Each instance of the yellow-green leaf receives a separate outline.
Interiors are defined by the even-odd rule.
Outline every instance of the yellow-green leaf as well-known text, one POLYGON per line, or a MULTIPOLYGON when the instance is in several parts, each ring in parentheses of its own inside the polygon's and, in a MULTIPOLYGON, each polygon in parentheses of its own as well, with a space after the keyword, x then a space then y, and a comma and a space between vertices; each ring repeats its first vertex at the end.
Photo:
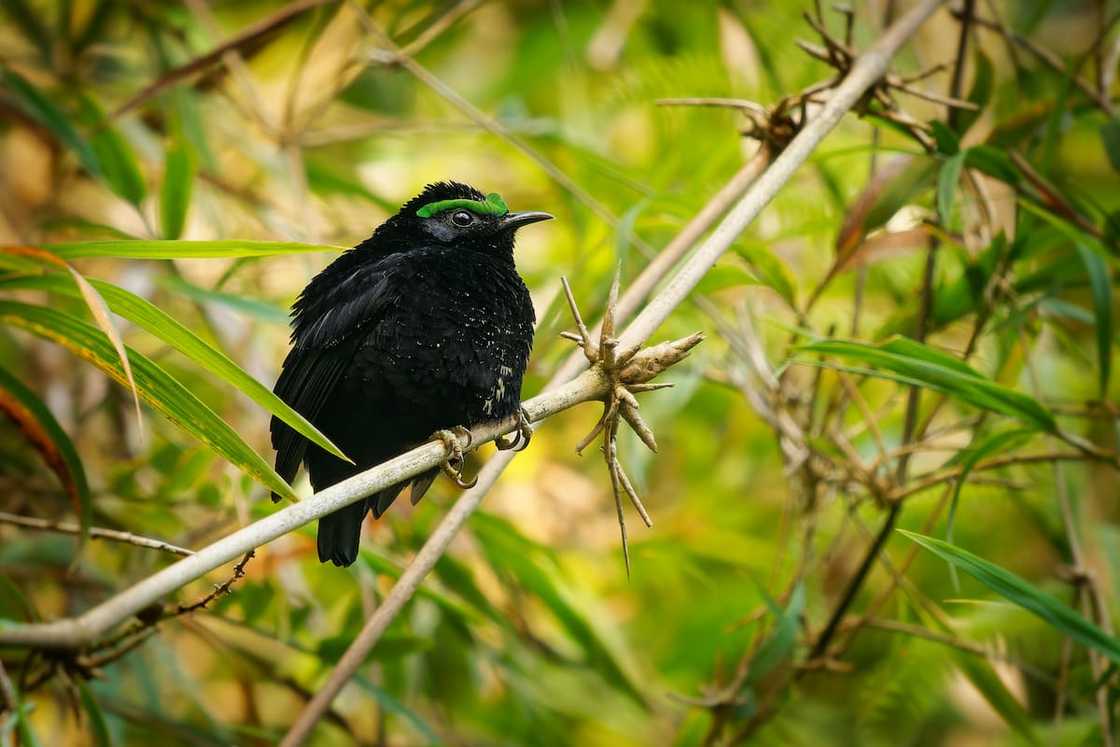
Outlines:
MULTIPOLYGON (((155 363, 135 350, 128 349, 138 390, 142 398, 155 410, 273 491, 294 499, 294 491, 259 454, 254 451, 233 429, 183 385, 155 363)), ((62 345, 99 368, 123 385, 126 380, 119 358, 105 334, 92 325, 52 309, 10 301, 0 301, 0 322, 21 328, 62 345)))

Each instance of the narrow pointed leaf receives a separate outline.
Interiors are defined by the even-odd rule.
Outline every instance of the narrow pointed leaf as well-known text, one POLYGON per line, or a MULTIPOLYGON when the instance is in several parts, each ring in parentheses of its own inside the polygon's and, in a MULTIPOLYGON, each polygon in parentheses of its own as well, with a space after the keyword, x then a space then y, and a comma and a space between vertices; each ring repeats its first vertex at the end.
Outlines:
MULTIPOLYGON (((155 410, 270 489, 284 496, 295 498, 294 491, 233 429, 183 385, 151 360, 134 350, 128 349, 140 396, 155 410)), ((126 380, 120 361, 104 333, 89 324, 52 309, 9 301, 0 301, 0 322, 21 328, 62 345, 96 366, 123 385, 126 380)))
POLYGON ((1099 378, 1099 393, 1102 400, 1107 398, 1111 371, 1113 327, 1112 310, 1112 292, 1109 268, 1102 257, 1084 244, 1078 242, 1077 249, 1088 275, 1094 306, 1099 378))
POLYGON ((941 225, 948 228, 951 224, 954 198, 965 159, 965 153, 957 153, 944 161, 939 172, 937 194, 937 207, 941 225))
POLYGON ((261 257, 289 254, 324 252, 335 253, 342 251, 345 247, 294 242, 239 240, 188 241, 178 240, 102 240, 79 242, 62 242, 50 244, 45 247, 64 259, 87 257, 108 257, 128 259, 152 259, 156 260, 179 259, 261 257))
POLYGON ((972 576, 989 588, 1015 604, 1035 614, 1060 631, 1083 645, 1096 649, 1115 663, 1120 663, 1120 640, 1108 634, 1058 599, 1042 591, 1015 574, 954 545, 934 538, 899 529, 900 533, 972 576))
MULTIPOLYGON (((994 455, 1017 447, 1025 443, 1036 432, 1030 429, 1017 429, 996 434, 978 442, 959 452, 947 462, 946 466, 961 465, 961 472, 955 481, 946 523, 946 541, 952 543, 956 514, 962 489, 975 465, 984 459, 994 455)), ((949 564, 954 588, 959 590, 959 579, 954 565, 949 564)))
POLYGON ((896 337, 879 346, 844 340, 824 340, 798 347, 800 351, 836 356, 862 361, 890 372, 912 383, 941 392, 979 408, 1015 418, 1027 424, 1049 432, 1056 431, 1057 425, 1052 415, 1031 397, 996 383, 965 364, 921 343, 896 337))
POLYGON ((72 441, 40 398, 7 370, 0 368, 0 410, 15 422, 60 481, 68 496, 80 521, 80 541, 84 543, 88 536, 92 515, 92 502, 90 490, 82 462, 72 441))
POLYGON ((44 94, 28 81, 9 69, 0 69, 0 83, 11 92, 17 104, 23 113, 41 125, 63 144, 74 152, 85 169, 95 176, 100 176, 101 168, 93 148, 77 131, 70 122, 70 118, 44 94))
POLYGON ((138 426, 143 430, 143 421, 138 394, 125 347, 109 315, 109 311, 104 300, 88 281, 71 266, 50 252, 33 247, 16 246, 0 248, 1 253, 19 256, 27 256, 51 266, 61 268, 67 271, 78 291, 80 297, 86 304, 97 325, 110 341, 119 357, 128 387, 133 397, 138 426))
POLYGON ((160 195, 160 215, 162 236, 166 239, 175 240, 181 236, 190 204, 194 178, 194 166, 193 157, 185 142, 177 141, 166 151, 164 174, 160 195))
MULTIPOLYGON (((212 373, 231 384, 270 413, 275 415, 318 446, 340 458, 350 461, 333 443, 301 415, 219 350, 211 346, 182 324, 145 299, 110 283, 91 279, 92 284, 106 301, 109 309, 162 340, 212 373)), ((36 275, 0 280, 0 288, 36 289, 72 296, 77 295, 74 286, 58 275, 36 275)))
POLYGON ((146 195, 146 185, 135 155, 132 149, 93 99, 83 95, 79 100, 79 118, 90 134, 89 141, 100 167, 101 177, 114 193, 138 207, 146 195))

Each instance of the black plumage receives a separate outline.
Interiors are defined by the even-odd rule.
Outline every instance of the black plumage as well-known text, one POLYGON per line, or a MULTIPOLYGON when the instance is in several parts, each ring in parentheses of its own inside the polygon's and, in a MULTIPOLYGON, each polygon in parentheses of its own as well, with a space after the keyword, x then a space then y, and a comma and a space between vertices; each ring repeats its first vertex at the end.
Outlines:
MULTIPOLYGON (((466 184, 443 182, 429 185, 352 250, 345 252, 310 281, 293 306, 292 346, 275 387, 276 394, 315 425, 356 463, 350 465, 312 444, 276 417, 270 422, 277 472, 290 482, 303 462, 314 488, 320 490, 428 440, 434 431, 508 417, 519 412, 521 382, 531 351, 534 313, 529 294, 513 263, 514 235, 518 227, 551 217, 544 213, 510 213, 497 195, 487 197, 466 184)), ((318 557, 344 567, 356 560, 362 522, 368 509, 379 518, 404 486, 391 487, 319 520, 318 557)), ((413 480, 413 501, 418 500, 436 475, 436 470, 413 480)))

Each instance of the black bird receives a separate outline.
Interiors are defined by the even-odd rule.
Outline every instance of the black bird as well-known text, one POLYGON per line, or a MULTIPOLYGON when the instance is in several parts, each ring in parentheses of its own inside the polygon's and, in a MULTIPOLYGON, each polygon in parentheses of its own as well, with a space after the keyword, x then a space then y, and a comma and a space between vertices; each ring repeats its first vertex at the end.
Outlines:
MULTIPOLYGON (((501 197, 455 182, 440 182, 429 185, 353 249, 342 254, 309 282, 293 306, 292 345, 275 387, 276 394, 316 426, 354 461, 352 465, 320 449, 274 416, 270 426, 278 473, 290 483, 302 462, 307 466, 312 486, 318 491, 390 458, 455 426, 469 426, 520 414, 520 388, 531 349, 535 316, 528 291, 514 265, 514 235, 519 227, 553 217, 543 212, 510 212, 501 197)), ((401 483, 320 519, 317 544, 320 561, 347 567, 357 558, 361 525, 367 510, 380 518, 403 488, 401 483)), ((439 471, 434 469, 412 481, 412 501, 417 502, 439 471)))

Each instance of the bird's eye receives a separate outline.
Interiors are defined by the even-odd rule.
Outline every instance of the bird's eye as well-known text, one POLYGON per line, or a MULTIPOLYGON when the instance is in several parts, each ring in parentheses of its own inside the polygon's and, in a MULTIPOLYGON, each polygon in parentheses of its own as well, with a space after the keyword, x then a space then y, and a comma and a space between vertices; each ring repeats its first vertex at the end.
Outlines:
POLYGON ((473 222, 473 217, 471 213, 463 209, 452 214, 451 219, 454 224, 461 227, 465 227, 469 225, 473 222))

